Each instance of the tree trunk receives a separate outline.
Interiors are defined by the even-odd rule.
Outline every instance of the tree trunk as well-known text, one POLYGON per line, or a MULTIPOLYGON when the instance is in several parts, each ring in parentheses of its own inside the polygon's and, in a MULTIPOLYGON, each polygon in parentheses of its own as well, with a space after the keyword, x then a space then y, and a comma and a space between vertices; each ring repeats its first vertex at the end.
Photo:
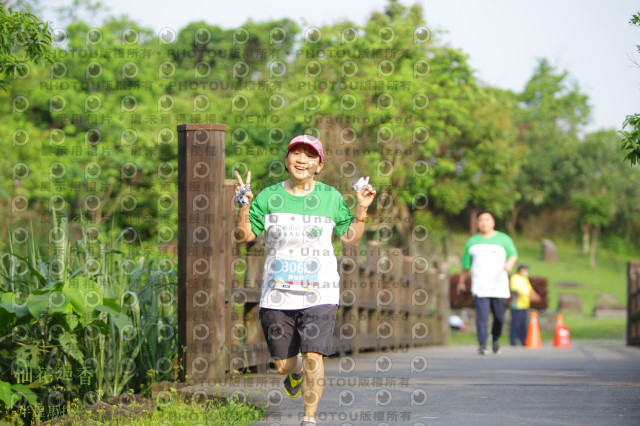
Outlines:
POLYGON ((583 222, 582 224, 581 222, 582 238, 582 250, 583 254, 585 254, 589 253, 590 228, 588 224, 583 222))
POLYGON ((596 224, 594 227, 592 236, 591 241, 590 264, 591 268, 596 268, 597 254, 597 245, 599 237, 600 231, 600 224, 596 224))
POLYGON ((475 235, 477 232, 477 223, 476 214, 477 210, 475 206, 470 207, 470 220, 469 225, 470 235, 475 235))
POLYGON ((449 254, 448 242, 446 236, 444 236, 441 238, 442 250, 442 255, 444 260, 447 261, 449 254))
POLYGON ((414 241, 411 234, 414 228, 413 225, 413 219, 408 205, 404 201, 396 199, 398 206, 398 212, 397 216, 399 220, 396 227, 399 231, 403 239, 406 243, 406 248, 410 256, 414 256, 417 251, 417 242, 414 241))
POLYGON ((518 217, 522 207, 516 206, 510 213, 507 218, 506 224, 507 232, 512 238, 515 236, 515 229, 518 217))

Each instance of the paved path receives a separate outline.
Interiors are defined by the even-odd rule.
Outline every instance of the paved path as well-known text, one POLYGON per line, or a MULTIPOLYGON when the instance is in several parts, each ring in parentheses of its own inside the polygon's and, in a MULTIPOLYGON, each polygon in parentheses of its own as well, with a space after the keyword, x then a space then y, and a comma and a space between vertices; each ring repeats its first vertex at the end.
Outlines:
MULTIPOLYGON (((546 343, 539 350, 505 347, 500 355, 477 355, 474 347, 430 347, 405 351, 361 354, 354 357, 325 358, 326 386, 318 412, 318 425, 513 425, 640 425, 640 348, 627 347, 621 342, 591 342, 574 340, 572 349, 553 348, 546 343)), ((271 375, 266 381, 271 408, 268 416, 254 425, 267 426, 299 425, 302 414, 302 400, 282 397, 281 376, 271 375)))

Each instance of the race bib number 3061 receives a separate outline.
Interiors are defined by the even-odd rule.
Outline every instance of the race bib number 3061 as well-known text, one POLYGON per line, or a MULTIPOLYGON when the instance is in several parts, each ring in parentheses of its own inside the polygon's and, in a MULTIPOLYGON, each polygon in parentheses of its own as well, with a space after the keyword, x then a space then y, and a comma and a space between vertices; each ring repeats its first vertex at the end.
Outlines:
POLYGON ((294 256, 294 255, 277 252, 275 259, 275 277, 274 275, 275 288, 283 290, 304 290, 316 288, 319 286, 318 274, 319 270, 319 262, 317 258, 311 257, 294 256))

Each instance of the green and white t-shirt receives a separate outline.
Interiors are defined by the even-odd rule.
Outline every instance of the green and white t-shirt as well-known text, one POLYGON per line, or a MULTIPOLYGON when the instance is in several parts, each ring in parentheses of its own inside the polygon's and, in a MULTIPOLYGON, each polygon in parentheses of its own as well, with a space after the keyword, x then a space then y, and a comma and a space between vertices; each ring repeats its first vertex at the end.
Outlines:
POLYGON ((332 231, 341 237, 348 229, 353 217, 341 194, 334 188, 317 181, 312 192, 304 196, 294 196, 284 189, 283 182, 267 187, 256 196, 249 209, 249 217, 253 231, 257 236, 264 231, 265 237, 266 256, 262 281, 261 307, 286 310, 299 309, 326 304, 339 304, 340 288, 337 261, 331 241, 332 231))
POLYGON ((511 238, 503 232, 497 231, 493 236, 486 238, 477 233, 466 242, 462 263, 462 268, 471 270, 472 294, 482 297, 510 298, 508 273, 504 268, 506 261, 513 256, 517 256, 517 251, 511 238))

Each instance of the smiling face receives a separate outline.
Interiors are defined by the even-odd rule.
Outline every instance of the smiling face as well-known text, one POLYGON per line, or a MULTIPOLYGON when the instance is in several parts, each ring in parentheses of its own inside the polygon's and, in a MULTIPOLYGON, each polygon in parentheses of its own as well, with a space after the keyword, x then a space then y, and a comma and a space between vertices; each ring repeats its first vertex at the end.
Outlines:
POLYGON ((320 171, 323 168, 324 164, 321 160, 319 155, 315 149, 308 145, 304 144, 298 144, 291 149, 285 159, 285 164, 291 177, 297 180, 302 180, 314 177, 315 173, 320 171))
POLYGON ((478 230, 483 234, 489 233, 494 230, 495 226, 495 222, 493 216, 489 213, 482 213, 477 217, 478 230))

